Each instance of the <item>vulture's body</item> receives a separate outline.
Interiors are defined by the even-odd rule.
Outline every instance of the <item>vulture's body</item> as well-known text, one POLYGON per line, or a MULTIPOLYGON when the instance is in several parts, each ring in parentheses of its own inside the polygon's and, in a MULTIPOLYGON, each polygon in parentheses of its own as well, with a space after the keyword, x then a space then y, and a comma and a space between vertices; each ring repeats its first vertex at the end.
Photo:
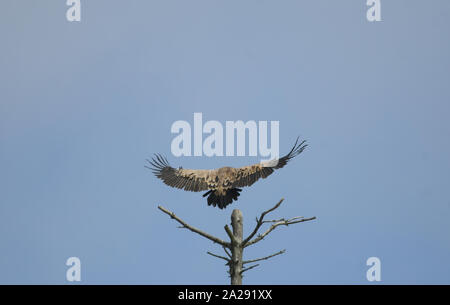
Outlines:
POLYGON ((207 191, 202 197, 208 196, 207 200, 208 205, 217 206, 222 209, 231 204, 233 200, 237 200, 242 188, 251 185, 261 178, 265 178, 274 172, 274 170, 284 167, 288 161, 302 152, 307 146, 304 141, 298 144, 298 139, 289 153, 283 157, 278 159, 239 168, 225 167, 211 170, 172 168, 166 159, 160 155, 156 155, 151 161, 147 160, 153 167, 147 167, 152 170, 154 174, 166 184, 172 187, 194 192, 207 191))

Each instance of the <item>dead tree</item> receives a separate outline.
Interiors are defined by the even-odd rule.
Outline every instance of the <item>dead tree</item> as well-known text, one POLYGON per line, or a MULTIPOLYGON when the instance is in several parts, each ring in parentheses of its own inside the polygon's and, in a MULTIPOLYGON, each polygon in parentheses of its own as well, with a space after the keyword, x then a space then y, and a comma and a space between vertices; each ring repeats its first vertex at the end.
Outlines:
POLYGON ((247 271, 259 266, 259 264, 255 264, 245 268, 245 265, 272 258, 273 257, 285 253, 285 249, 273 254, 261 258, 243 261, 243 252, 245 248, 254 244, 262 240, 276 228, 280 226, 287 226, 293 224, 314 220, 316 217, 307 218, 301 217, 296 217, 289 219, 284 218, 272 220, 264 220, 265 216, 279 207, 284 199, 281 199, 275 206, 268 210, 263 212, 256 220, 256 226, 249 236, 243 239, 243 216, 241 211, 237 209, 233 210, 231 217, 232 232, 227 224, 224 228, 230 240, 226 241, 211 235, 188 224, 173 213, 161 206, 158 206, 159 209, 181 224, 180 228, 185 228, 206 238, 222 246, 226 256, 219 255, 209 252, 207 254, 226 261, 226 265, 230 268, 228 272, 231 279, 231 285, 242 285, 242 274, 247 271), (258 232, 264 224, 271 224, 264 233, 258 235, 258 232))

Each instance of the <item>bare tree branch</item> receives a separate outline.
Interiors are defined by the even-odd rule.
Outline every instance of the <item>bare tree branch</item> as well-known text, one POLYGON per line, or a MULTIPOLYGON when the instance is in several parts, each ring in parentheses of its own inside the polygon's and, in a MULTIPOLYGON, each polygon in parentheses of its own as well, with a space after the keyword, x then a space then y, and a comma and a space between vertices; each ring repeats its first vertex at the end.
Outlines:
POLYGON ((284 200, 284 198, 282 198, 275 206, 268 210, 262 213, 261 216, 257 220, 257 224, 252 233, 242 242, 242 246, 245 247, 246 247, 246 245, 254 236, 257 233, 259 229, 263 224, 264 223, 263 220, 265 216, 266 215, 271 212, 278 208, 284 200))
POLYGON ((242 212, 237 209, 233 210, 231 217, 232 232, 228 224, 223 227, 231 241, 228 242, 223 240, 191 226, 170 211, 161 206, 157 206, 160 210, 182 225, 177 228, 187 229, 204 237, 222 246, 226 256, 219 255, 208 251, 207 254, 226 261, 226 265, 229 266, 228 274, 230 275, 232 285, 242 285, 242 274, 247 271, 259 266, 259 263, 243 269, 243 265, 269 259, 278 255, 284 254, 286 250, 284 249, 276 253, 260 258, 244 261, 242 260, 244 248, 260 241, 272 232, 276 228, 283 225, 286 226, 293 224, 314 220, 316 217, 309 218, 299 217, 288 219, 283 218, 270 220, 264 220, 264 217, 279 207, 284 199, 282 198, 276 205, 262 213, 259 218, 256 218, 256 225, 254 229, 247 238, 243 239, 243 219, 242 212), (271 225, 263 234, 257 234, 261 227, 266 223, 271 225))
POLYGON ((230 248, 230 243, 228 243, 216 237, 202 231, 196 228, 191 226, 178 217, 172 212, 168 210, 161 206, 158 206, 158 209, 170 216, 173 220, 174 219, 181 224, 183 228, 189 229, 189 230, 202 236, 210 240, 223 246, 224 247, 230 248))
POLYGON ((208 252, 206 253, 210 255, 224 260, 227 261, 228 264, 230 262, 230 259, 227 258, 216 254, 212 253, 208 251, 208 252))
POLYGON ((241 274, 258 266, 260 265, 258 264, 254 264, 256 265, 253 265, 249 267, 244 269, 240 272, 241 274))
POLYGON ((273 223, 283 221, 286 219, 282 218, 281 219, 269 220, 264 220, 263 223, 273 223))
POLYGON ((278 255, 283 254, 287 251, 284 249, 280 251, 271 255, 261 258, 251 260, 243 261, 243 264, 251 263, 263 260, 266 260, 278 255))
POLYGON ((231 241, 231 244, 236 243, 236 239, 234 235, 231 231, 228 225, 225 225, 224 228, 231 241))
POLYGON ((229 252, 226 247, 222 246, 223 249, 227 255, 230 259, 232 258, 232 254, 230 253, 229 252))
POLYGON ((307 218, 299 217, 295 217, 293 218, 288 220, 284 220, 284 219, 278 222, 276 222, 272 225, 270 227, 267 231, 262 234, 259 235, 254 239, 246 243, 244 246, 245 247, 249 246, 258 242, 262 240, 263 239, 277 227, 282 225, 286 226, 297 223, 309 221, 316 219, 316 217, 307 218))

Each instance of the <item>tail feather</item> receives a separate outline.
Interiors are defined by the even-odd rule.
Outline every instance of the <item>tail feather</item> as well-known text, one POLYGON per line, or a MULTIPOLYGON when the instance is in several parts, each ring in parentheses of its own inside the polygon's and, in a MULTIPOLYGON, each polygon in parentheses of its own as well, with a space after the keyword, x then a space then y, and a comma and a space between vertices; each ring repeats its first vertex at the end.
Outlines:
POLYGON ((204 194, 203 193, 203 197, 205 197, 211 193, 212 192, 214 191, 212 190, 210 190, 204 194))
POLYGON ((208 196, 207 200, 208 206, 212 205, 214 207, 219 207, 220 209, 224 209, 225 207, 233 202, 233 200, 237 200, 240 195, 240 193, 241 189, 235 188, 226 191, 225 195, 218 195, 215 190, 211 190, 204 194, 203 197, 204 197, 208 196))

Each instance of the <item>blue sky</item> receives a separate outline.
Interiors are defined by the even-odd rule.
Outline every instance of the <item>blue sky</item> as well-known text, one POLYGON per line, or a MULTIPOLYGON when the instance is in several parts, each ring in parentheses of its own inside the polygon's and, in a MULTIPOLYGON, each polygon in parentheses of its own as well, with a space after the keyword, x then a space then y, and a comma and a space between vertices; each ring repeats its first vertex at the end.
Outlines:
POLYGON ((161 204, 191 224, 222 238, 233 207, 242 210, 247 234, 253 228, 255 217, 284 197, 285 201, 272 217, 317 216, 316 221, 278 229, 263 241, 249 248, 244 254, 247 260, 287 249, 286 254, 271 259, 245 274, 244 284, 366 284, 367 257, 380 257, 383 284, 450 284, 450 190, 450 90, 450 5, 449 1, 382 0, 382 22, 367 22, 365 1, 284 1, 262 0, 228 1, 191 0, 153 1, 82 0, 82 22, 68 23, 65 1, 3 0, 0 12, 0 244, 0 283, 65 284, 68 257, 77 256, 82 262, 82 283, 89 284, 128 283, 151 284, 228 284, 224 263, 207 255, 205 251, 222 252, 216 245, 186 230, 177 229, 177 224, 156 208, 161 204), (253 157, 175 157, 170 154, 171 124, 179 119, 193 122, 193 112, 202 112, 204 120, 278 120, 280 124, 280 153, 288 151, 298 135, 308 140, 310 146, 286 167, 242 192, 238 202, 223 210, 208 207, 200 194, 168 188, 144 168, 146 158, 157 152, 165 154, 173 165, 188 168, 213 168, 225 165, 240 166, 259 161, 253 157))

